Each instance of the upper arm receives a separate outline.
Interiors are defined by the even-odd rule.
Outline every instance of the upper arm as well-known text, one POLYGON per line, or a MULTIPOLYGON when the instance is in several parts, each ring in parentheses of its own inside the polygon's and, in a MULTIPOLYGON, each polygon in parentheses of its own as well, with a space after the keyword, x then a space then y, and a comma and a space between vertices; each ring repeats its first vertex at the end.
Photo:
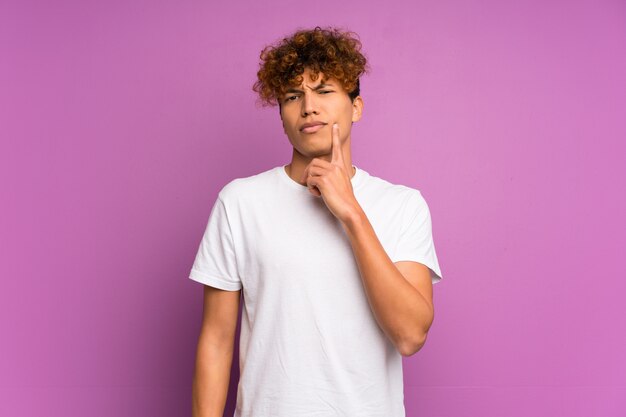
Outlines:
POLYGON ((396 246, 391 254, 391 259, 396 265, 403 264, 403 270, 408 268, 409 280, 415 286, 432 295, 432 286, 420 282, 425 270, 429 272, 429 278, 433 284, 441 281, 442 275, 435 248, 430 210, 426 201, 419 191, 413 190, 406 202, 406 206, 402 220, 402 229, 399 234, 396 246))
POLYGON ((242 289, 243 285, 239 275, 239 269, 237 264, 236 247, 226 206, 220 195, 213 206, 189 275, 190 279, 215 288, 232 291, 238 291, 242 289))
POLYGON ((232 346, 235 337, 241 294, 243 287, 239 274, 236 258, 236 248, 226 203, 223 199, 223 195, 221 191, 213 206, 193 264, 189 276, 193 280, 203 284, 204 293, 202 326, 200 338, 200 342, 203 346, 232 346))
POLYGON ((202 337, 208 337, 212 342, 223 343, 230 343, 234 342, 238 316, 241 293, 241 290, 231 291, 204 285, 203 317, 202 324, 202 337))

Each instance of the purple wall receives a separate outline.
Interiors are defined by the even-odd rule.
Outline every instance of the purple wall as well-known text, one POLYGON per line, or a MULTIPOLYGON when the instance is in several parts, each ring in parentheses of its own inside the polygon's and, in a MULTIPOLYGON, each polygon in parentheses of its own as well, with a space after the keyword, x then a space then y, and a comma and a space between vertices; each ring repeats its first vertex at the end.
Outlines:
MULTIPOLYGON (((444 280, 435 287, 436 317, 426 345, 418 354, 404 360, 407 416, 573 416, 626 416, 626 331, 624 325, 626 218, 626 4, 620 1, 505 2, 499 1, 366 3, 361 1, 212 3, 183 1, 36 1, 0 2, 0 283, 0 416, 181 416, 190 414, 192 371, 202 308, 202 287, 187 278, 216 193, 230 179, 251 175, 289 161, 291 150, 276 109, 257 108, 252 88, 262 47, 302 27, 337 25, 359 32, 373 71, 362 79, 364 117, 353 129, 353 161, 372 174, 420 189, 429 203, 444 280)), ((238 372, 234 364, 226 416, 232 416, 238 372)))

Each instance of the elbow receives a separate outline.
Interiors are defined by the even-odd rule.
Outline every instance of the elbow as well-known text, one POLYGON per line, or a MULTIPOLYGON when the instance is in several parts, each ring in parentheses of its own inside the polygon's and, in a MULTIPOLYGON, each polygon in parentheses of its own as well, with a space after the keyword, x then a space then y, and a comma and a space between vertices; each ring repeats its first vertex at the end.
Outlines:
POLYGON ((413 355, 419 351, 424 345, 426 341, 428 332, 431 326, 433 319, 434 315, 432 313, 425 327, 420 327, 419 330, 414 330, 411 334, 404 337, 402 341, 396 344, 397 349, 402 356, 408 357, 413 355))
POLYGON ((405 357, 409 357, 413 355, 419 351, 424 345, 427 337, 427 333, 419 334, 419 337, 408 340, 402 343, 398 344, 397 349, 401 355, 405 357))

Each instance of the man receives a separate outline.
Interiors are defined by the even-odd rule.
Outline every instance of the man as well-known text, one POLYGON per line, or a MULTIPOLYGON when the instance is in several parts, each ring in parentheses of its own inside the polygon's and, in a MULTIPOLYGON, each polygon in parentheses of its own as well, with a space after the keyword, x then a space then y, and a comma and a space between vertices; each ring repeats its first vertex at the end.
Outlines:
POLYGON ((193 392, 194 416, 221 416, 226 400, 241 291, 244 302, 240 340, 240 376, 235 417, 288 417, 311 416, 404 417, 402 357, 412 355, 423 346, 434 317, 432 285, 442 278, 434 246, 428 205, 418 190, 375 177, 351 162, 351 125, 362 117, 363 105, 357 77, 367 68, 358 42, 347 33, 317 28, 309 31, 301 30, 261 55, 264 61, 254 88, 268 102, 278 102, 283 128, 293 148, 291 162, 249 177, 234 179, 221 189, 211 213, 189 278, 205 284, 203 324, 199 340, 193 392))

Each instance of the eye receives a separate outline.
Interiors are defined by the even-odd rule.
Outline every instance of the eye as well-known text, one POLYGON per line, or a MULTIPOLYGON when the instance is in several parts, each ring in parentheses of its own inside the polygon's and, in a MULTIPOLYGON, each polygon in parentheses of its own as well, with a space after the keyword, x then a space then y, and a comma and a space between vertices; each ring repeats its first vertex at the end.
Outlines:
MULTIPOLYGON (((299 97, 296 95, 292 96, 290 96, 285 99, 285 102, 294 101, 291 99, 295 99, 299 97)), ((320 90, 320 94, 325 94, 334 92, 331 90, 320 90)))

